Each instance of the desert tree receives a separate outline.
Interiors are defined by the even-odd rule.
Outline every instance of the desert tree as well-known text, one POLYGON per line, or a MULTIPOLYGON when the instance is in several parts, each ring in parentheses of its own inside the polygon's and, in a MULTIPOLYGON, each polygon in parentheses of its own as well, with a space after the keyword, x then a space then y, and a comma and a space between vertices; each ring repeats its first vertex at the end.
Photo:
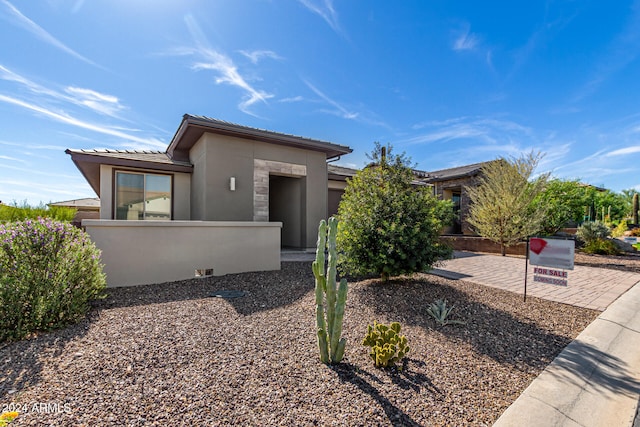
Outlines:
POLYGON ((497 243, 501 246, 501 254, 505 256, 506 248, 513 245, 527 237, 538 233, 546 216, 547 207, 543 204, 532 203, 545 189, 549 175, 545 173, 533 177, 534 172, 542 156, 540 153, 531 152, 517 157, 506 158, 502 157, 486 164, 483 168, 476 186, 471 186, 467 189, 471 203, 468 221, 479 235, 497 243))

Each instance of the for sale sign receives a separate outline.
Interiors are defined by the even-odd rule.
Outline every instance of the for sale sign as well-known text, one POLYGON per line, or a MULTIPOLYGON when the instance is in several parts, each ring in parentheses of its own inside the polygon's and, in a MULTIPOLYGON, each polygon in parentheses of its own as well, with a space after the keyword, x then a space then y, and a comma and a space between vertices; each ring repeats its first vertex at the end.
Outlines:
POLYGON ((536 238, 529 239, 529 260, 530 264, 544 267, 548 267, 569 270, 573 270, 574 266, 574 260, 575 242, 572 240, 546 238, 536 238))
POLYGON ((566 271, 550 269, 547 268, 535 267, 533 281, 538 282, 561 286, 567 286, 568 282, 568 274, 566 271))

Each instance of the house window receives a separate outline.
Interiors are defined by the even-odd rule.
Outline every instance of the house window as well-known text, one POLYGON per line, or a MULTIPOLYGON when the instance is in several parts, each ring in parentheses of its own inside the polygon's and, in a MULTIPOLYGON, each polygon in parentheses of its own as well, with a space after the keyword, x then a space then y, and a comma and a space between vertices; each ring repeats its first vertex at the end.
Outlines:
POLYGON ((115 219, 120 220, 171 220, 171 176, 145 173, 121 172, 119 170, 116 174, 115 197, 115 219))

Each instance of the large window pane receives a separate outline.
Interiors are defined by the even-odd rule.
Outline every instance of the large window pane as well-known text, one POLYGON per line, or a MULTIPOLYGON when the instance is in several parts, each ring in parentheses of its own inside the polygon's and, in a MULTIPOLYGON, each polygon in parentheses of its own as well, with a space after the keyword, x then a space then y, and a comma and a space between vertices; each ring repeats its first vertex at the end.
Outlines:
POLYGON ((144 174, 136 174, 116 172, 116 219, 123 220, 142 220, 144 217, 144 174))
POLYGON ((116 206, 115 219, 130 220, 166 220, 171 219, 171 176, 139 173, 116 172, 116 206))
POLYGON ((145 174, 145 198, 146 202, 145 211, 145 219, 150 220, 166 220, 171 218, 171 177, 166 175, 155 175, 145 174))

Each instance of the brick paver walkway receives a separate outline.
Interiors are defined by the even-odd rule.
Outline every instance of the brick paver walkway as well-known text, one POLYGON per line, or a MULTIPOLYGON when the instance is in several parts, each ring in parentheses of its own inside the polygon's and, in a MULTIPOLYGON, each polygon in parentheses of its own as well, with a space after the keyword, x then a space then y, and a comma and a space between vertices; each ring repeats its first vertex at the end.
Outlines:
MULTIPOLYGON (((640 274, 615 270, 580 266, 576 265, 574 270, 568 271, 568 286, 562 286, 546 284, 533 281, 533 265, 528 268, 527 295, 577 306, 603 311, 615 300, 634 285, 640 281, 640 274)), ((446 261, 440 268, 434 269, 430 273, 448 278, 464 280, 513 292, 523 294, 524 290, 525 258, 521 258, 469 253, 465 252, 456 252, 454 259, 446 261)))

